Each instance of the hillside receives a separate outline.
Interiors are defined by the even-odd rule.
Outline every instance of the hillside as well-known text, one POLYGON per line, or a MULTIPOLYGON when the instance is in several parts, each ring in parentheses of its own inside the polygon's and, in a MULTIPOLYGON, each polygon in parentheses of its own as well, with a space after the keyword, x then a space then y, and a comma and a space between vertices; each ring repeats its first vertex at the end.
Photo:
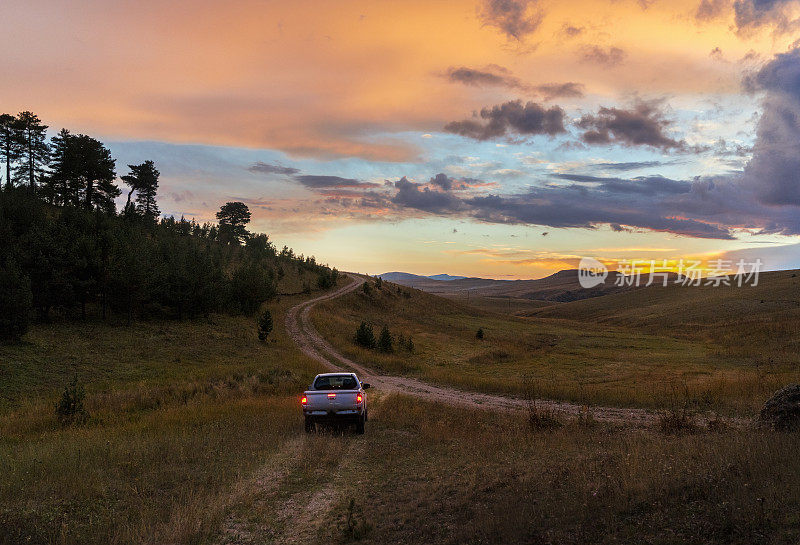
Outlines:
POLYGON ((588 289, 582 288, 579 283, 577 269, 560 271, 544 278, 529 280, 502 280, 478 278, 457 278, 449 280, 438 280, 432 277, 426 277, 401 273, 390 273, 380 276, 386 280, 442 296, 452 297, 469 292, 470 296, 485 297, 523 299, 555 303, 585 299, 634 289, 628 286, 616 286, 615 282, 619 274, 613 271, 604 284, 588 289))
MULTIPOLYGON (((392 374, 403 374, 471 390, 528 395, 533 388, 539 396, 573 402, 623 406, 662 407, 675 402, 675 390, 685 390, 692 399, 722 411, 756 411, 766 396, 788 382, 796 381, 799 358, 784 346, 769 342, 772 332, 763 329, 753 333, 759 337, 760 356, 773 363, 768 369, 755 364, 751 352, 726 345, 725 340, 700 336, 681 338, 662 331, 649 331, 629 325, 548 317, 514 317, 384 281, 379 288, 375 282, 368 291, 360 290, 316 306, 311 313, 316 328, 344 355, 366 366, 392 374), (387 325, 397 344, 393 353, 387 354, 359 347, 353 342, 354 332, 363 320, 373 325, 376 335, 387 325), (403 349, 400 336, 413 338, 414 350, 403 349), (479 327, 485 333, 482 340, 475 337, 479 327)), ((613 298, 624 300, 642 290, 591 299, 600 309, 603 301, 613 298)), ((539 312, 556 309, 573 303, 546 307, 539 312)))
POLYGON ((771 358, 794 359, 800 338, 800 328, 796 325, 800 316, 800 271, 777 271, 760 274, 758 286, 685 287, 680 285, 653 286, 593 299, 572 302, 531 311, 527 315, 539 318, 554 318, 592 324, 612 324, 651 333, 683 338, 707 339, 724 346, 736 346, 736 354, 766 359, 771 358))

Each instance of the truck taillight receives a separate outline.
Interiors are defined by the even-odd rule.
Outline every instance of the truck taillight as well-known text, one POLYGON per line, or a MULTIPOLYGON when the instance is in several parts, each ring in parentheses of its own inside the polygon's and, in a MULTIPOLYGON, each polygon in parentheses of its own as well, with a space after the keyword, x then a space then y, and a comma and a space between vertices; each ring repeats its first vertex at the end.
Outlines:
POLYGON ((358 394, 356 398, 356 402, 358 403, 362 403, 362 395, 360 394, 358 394))
POLYGON ((307 397, 305 396, 304 395, 301 399, 301 403, 302 405, 306 405, 307 403, 307 397))

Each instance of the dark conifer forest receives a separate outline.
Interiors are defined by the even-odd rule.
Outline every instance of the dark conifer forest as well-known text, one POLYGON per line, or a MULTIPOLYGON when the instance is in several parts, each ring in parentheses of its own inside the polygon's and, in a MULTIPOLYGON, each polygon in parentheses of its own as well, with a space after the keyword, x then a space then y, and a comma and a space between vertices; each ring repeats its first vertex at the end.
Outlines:
POLYGON ((121 176, 109 149, 95 138, 63 129, 48 140, 46 125, 31 111, 16 115, 0 114, 0 341, 18 341, 32 321, 69 320, 101 320, 124 324, 151 318, 183 319, 223 312, 254 314, 264 302, 276 297, 278 281, 289 269, 317 276, 316 286, 324 289, 335 284, 339 272, 285 248, 278 251, 266 234, 254 234, 245 229, 251 215, 244 202, 223 203, 217 215, 218 224, 161 216, 156 202, 160 174, 152 161, 144 159, 140 164, 129 165, 121 176), (117 211, 116 198, 126 202, 117 211))

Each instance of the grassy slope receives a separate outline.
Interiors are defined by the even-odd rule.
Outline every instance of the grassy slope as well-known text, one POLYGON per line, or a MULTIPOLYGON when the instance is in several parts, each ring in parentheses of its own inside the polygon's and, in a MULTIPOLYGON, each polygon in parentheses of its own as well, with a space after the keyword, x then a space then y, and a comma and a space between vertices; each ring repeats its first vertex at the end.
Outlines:
MULTIPOLYGON (((317 369, 284 337, 282 313, 299 298, 285 297, 273 307, 276 343, 256 343, 251 319, 216 317, 211 325, 198 321, 135 324, 131 329, 94 325, 90 335, 81 335, 80 326, 36 326, 24 345, 2 348, 0 391, 6 400, 0 416, 0 543, 283 543, 303 535, 303 543, 348 541, 343 528, 349 500, 354 501, 357 522, 370 526, 362 543, 654 542, 679 544, 703 535, 706 541, 721 543, 795 543, 800 535, 799 436, 743 431, 667 437, 654 432, 572 424, 552 433, 532 433, 523 418, 446 407, 373 393, 367 436, 325 434, 305 437, 295 397, 317 369), (86 385, 92 421, 85 427, 60 428, 52 414, 59 387, 77 366, 86 385)), ((466 350, 487 348, 473 340, 475 324, 482 323, 491 339, 496 326, 528 322, 499 317, 415 293, 410 300, 387 299, 383 312, 426 312, 414 341, 431 349, 442 339, 466 350)), ((617 342, 617 332, 589 335, 585 350, 609 336, 617 342)), ((387 357, 380 364, 401 369, 407 363, 387 357)), ((637 336, 623 352, 649 340, 637 336)), ((536 334, 555 335, 561 325, 536 334)))
MULTIPOLYGON (((487 312, 419 291, 386 283, 384 288, 367 295, 360 290, 343 298, 318 305, 313 314, 318 329, 346 354, 363 363, 395 373, 408 373, 427 379, 479 390, 523 394, 533 389, 542 396, 573 401, 626 406, 662 407, 684 401, 686 387, 691 399, 704 407, 723 411, 752 412, 777 388, 800 377, 795 365, 757 366, 744 354, 732 355, 724 344, 702 336, 678 338, 665 334, 663 328, 644 329, 623 324, 618 325, 595 320, 578 321, 561 319, 515 318, 487 312), (414 354, 401 350, 389 355, 361 349, 352 342, 353 332, 362 319, 376 324, 376 333, 386 323, 394 335, 411 335, 415 344, 414 354), (487 335, 483 341, 475 340, 475 332, 481 326, 487 335)), ((580 302, 599 309, 606 298, 624 302, 626 297, 640 297, 644 289, 580 302)), ((655 314, 658 306, 648 311, 655 314)))
POLYGON ((797 270, 762 273, 758 286, 730 287, 685 287, 673 285, 666 287, 651 287, 626 293, 547 307, 530 314, 540 318, 558 318, 587 323, 614 324, 649 332, 683 338, 705 340, 715 343, 722 349, 730 348, 729 355, 739 359, 750 359, 753 364, 788 362, 797 365, 800 345, 800 276, 797 270))
MULTIPOLYGON (((213 316, 212 320, 139 322, 129 328, 93 323, 35 325, 22 344, 0 347, 0 462, 0 543, 18 543, 28 539, 35 543, 187 542, 215 532, 230 502, 230 485, 256 468, 282 444, 301 430, 296 397, 320 370, 317 364, 300 355, 283 330, 283 312, 304 297, 295 295, 270 304, 275 326, 271 343, 258 343, 253 318, 213 316), (55 418, 54 406, 61 389, 76 373, 87 390, 86 404, 92 420, 84 427, 62 429, 55 418)), ((301 280, 288 275, 282 291, 290 291, 301 280)))

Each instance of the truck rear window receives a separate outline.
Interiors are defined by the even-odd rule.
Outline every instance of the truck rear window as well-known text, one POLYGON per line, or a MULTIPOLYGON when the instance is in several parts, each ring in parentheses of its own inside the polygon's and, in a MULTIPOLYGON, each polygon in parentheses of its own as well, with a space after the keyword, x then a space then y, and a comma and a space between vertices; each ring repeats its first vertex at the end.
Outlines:
POLYGON ((350 390, 358 388, 355 378, 351 375, 335 375, 331 376, 317 377, 314 383, 313 388, 316 390, 350 390))

